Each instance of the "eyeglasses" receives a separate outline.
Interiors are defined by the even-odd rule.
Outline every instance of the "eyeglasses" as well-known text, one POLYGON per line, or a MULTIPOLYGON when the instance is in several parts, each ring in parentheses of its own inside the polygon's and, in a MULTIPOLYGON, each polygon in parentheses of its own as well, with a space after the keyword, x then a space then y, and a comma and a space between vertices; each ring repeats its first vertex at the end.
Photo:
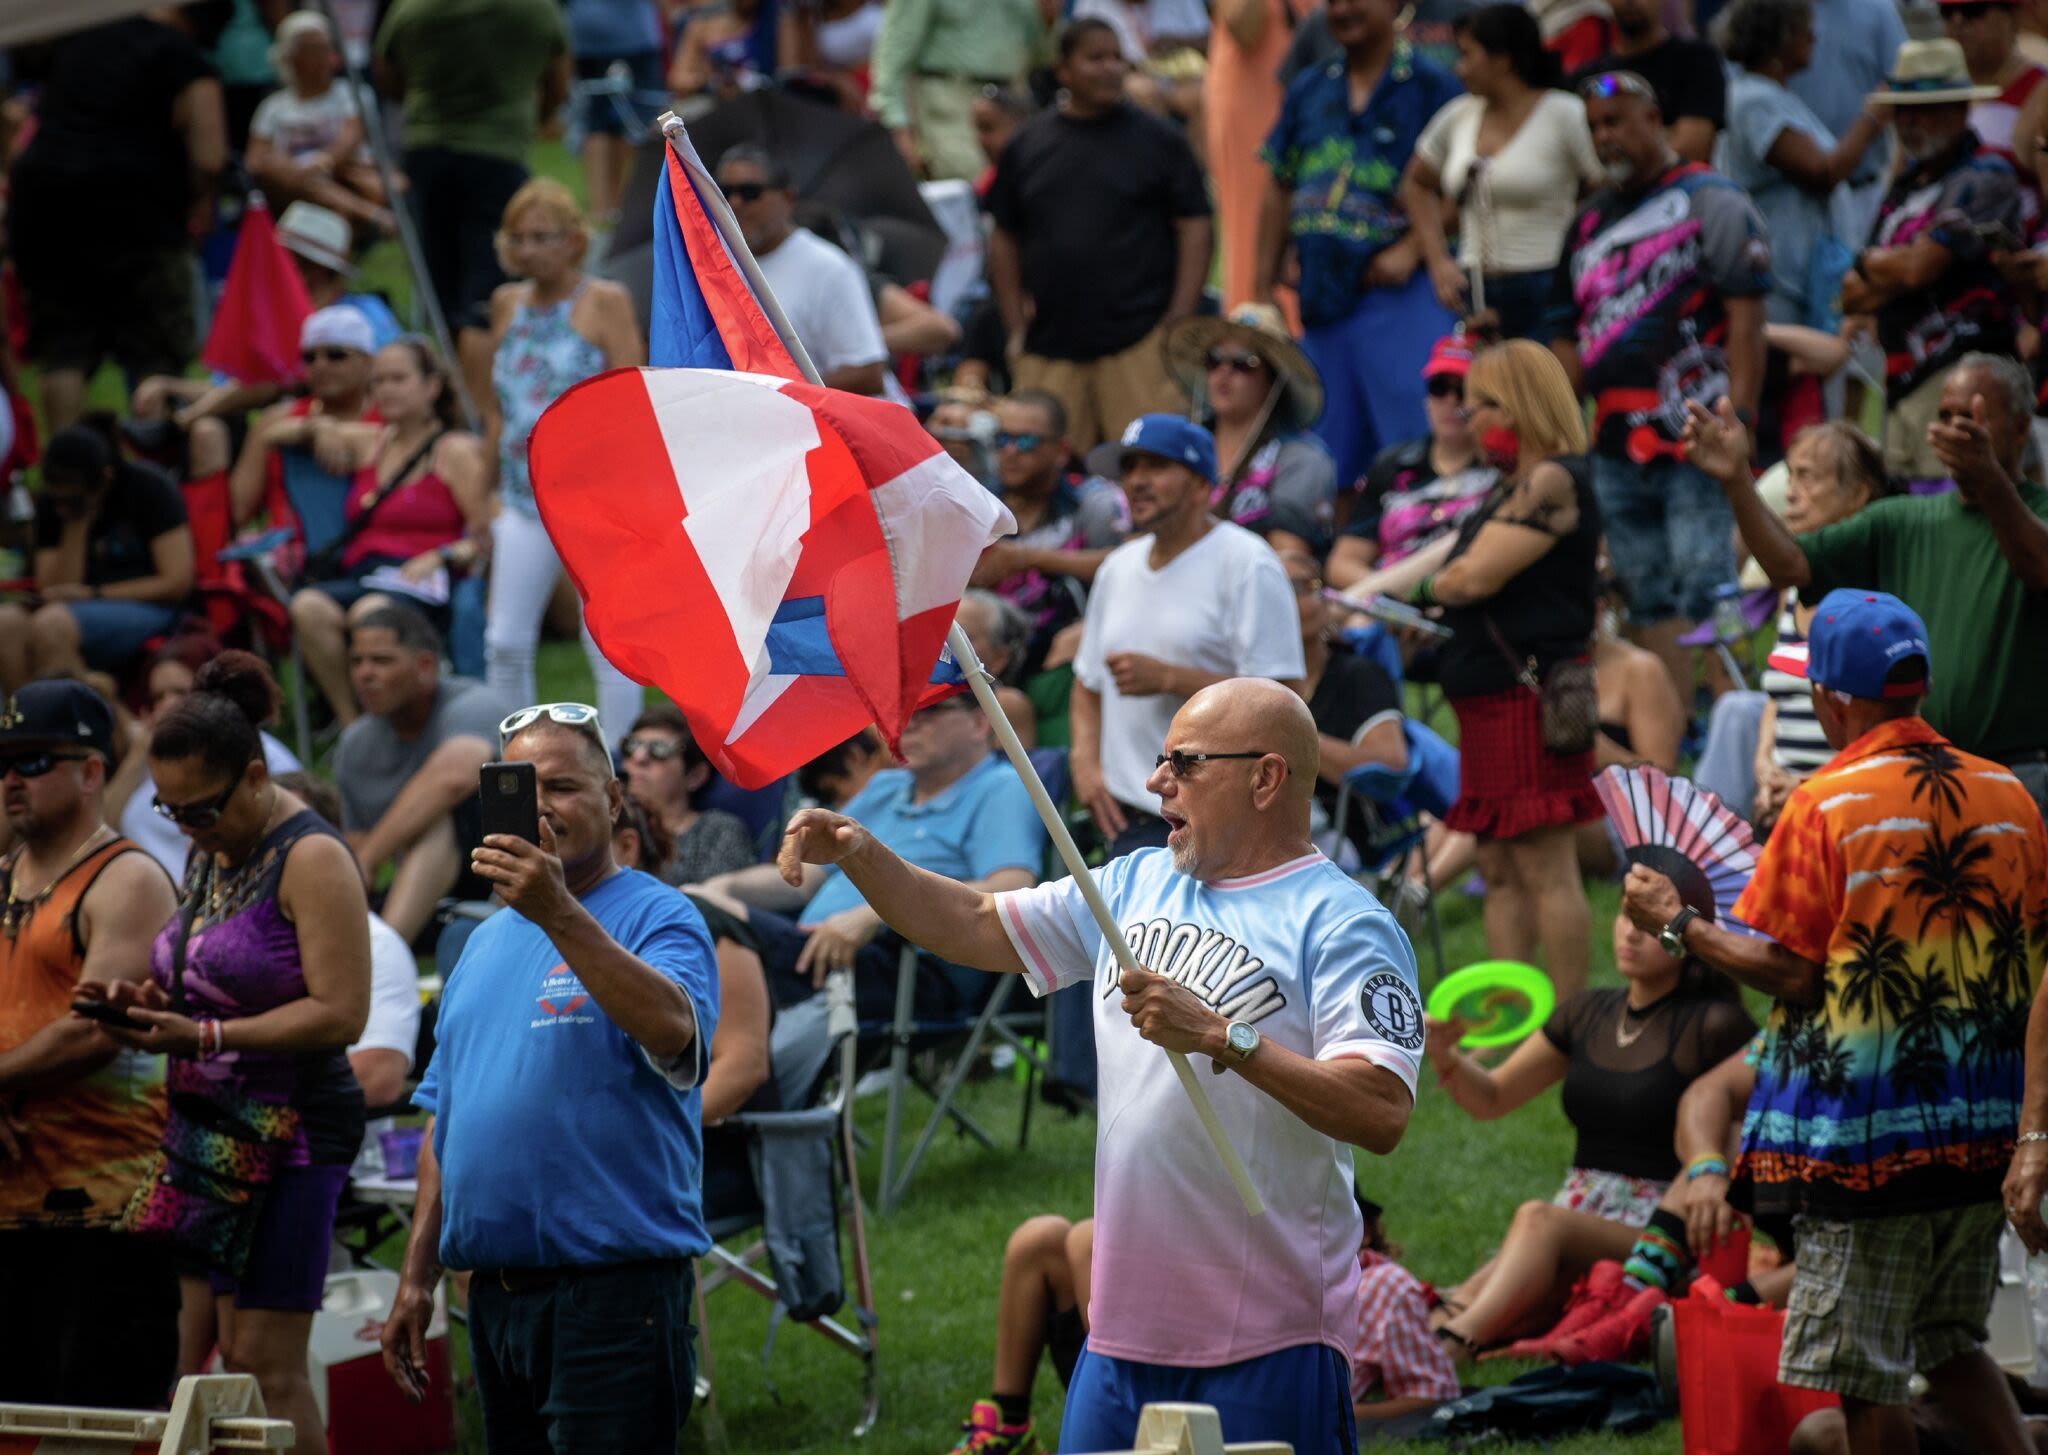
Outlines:
POLYGON ((1039 433, 1014 433, 1004 431, 994 434, 991 443, 995 449, 1012 448, 1024 452, 1035 450, 1047 442, 1049 436, 1039 433))
POLYGON ((1263 357, 1256 352, 1219 348, 1209 349, 1205 356, 1206 367, 1210 370, 1226 367, 1238 373, 1249 375, 1259 372, 1266 366, 1263 357))
POLYGON ((571 702, 556 702, 523 708, 505 717, 498 726, 501 744, 544 717, 556 723, 594 735, 602 745, 603 738, 597 709, 586 704, 571 702))
POLYGON ((1438 375, 1428 380, 1427 391, 1430 397, 1442 399, 1447 398, 1463 399, 1465 392, 1464 383, 1462 379, 1454 375, 1438 375))
POLYGON ((722 186, 722 190, 728 200, 750 203, 757 201, 768 192, 773 189, 762 183, 736 183, 722 186))
POLYGON ((84 755, 76 754, 62 754, 46 749, 9 756, 0 756, 0 779, 13 774, 27 780, 46 776, 60 761, 81 761, 84 755))
POLYGON ((1589 78, 1579 86, 1578 93, 1582 99, 1614 99, 1622 95, 1630 95, 1655 102, 1659 99, 1653 87, 1641 76, 1631 71, 1611 71, 1589 78))
POLYGON ((184 805, 167 804, 160 796, 153 796, 152 806, 155 812, 182 828, 203 830, 214 826, 222 815, 229 801, 241 784, 242 778, 238 774, 219 794, 210 799, 184 805))
POLYGON ((1501 408, 1497 400, 1485 395, 1470 395, 1466 412, 1468 416, 1483 410, 1497 410, 1501 408))
POLYGON ((621 745, 621 756, 628 759, 643 753, 655 762, 667 762, 677 757, 682 751, 682 744, 674 739, 637 735, 632 735, 624 739, 621 745))
POLYGON ((316 362, 345 362, 355 351, 338 347, 318 347, 301 351, 301 363, 310 365, 316 362))
POLYGON ((1319 578, 1312 576, 1292 581, 1293 593, 1299 598, 1315 595, 1321 591, 1323 584, 1319 578))
POLYGON ((1192 766, 1201 763, 1223 760, 1256 760, 1269 755, 1264 751, 1254 751, 1219 753, 1192 753, 1181 750, 1172 750, 1157 756, 1154 766, 1170 765, 1173 778, 1183 780, 1189 777, 1192 766))

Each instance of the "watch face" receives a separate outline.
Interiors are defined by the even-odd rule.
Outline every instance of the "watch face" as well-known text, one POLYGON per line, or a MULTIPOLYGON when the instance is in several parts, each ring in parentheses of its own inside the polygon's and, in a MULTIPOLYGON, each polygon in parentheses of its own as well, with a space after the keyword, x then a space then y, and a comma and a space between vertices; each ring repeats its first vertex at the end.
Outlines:
POLYGON ((1259 1034, 1252 1026, 1243 1022, 1235 1022, 1228 1027, 1227 1038, 1230 1048, 1241 1056, 1249 1054, 1258 1044, 1259 1034))

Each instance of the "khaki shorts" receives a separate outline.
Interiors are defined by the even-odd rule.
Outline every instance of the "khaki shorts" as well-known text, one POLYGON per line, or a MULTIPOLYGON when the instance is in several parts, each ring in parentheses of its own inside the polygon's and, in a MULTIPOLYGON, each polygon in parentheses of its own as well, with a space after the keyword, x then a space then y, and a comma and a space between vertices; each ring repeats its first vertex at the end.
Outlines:
POLYGON ((1160 412, 1180 414, 1187 410, 1188 398, 1167 373, 1161 345, 1162 330, 1156 328, 1138 342, 1114 354, 1087 361, 1047 358, 1026 353, 1018 358, 1012 371, 1013 387, 1044 389, 1060 399, 1068 415, 1067 443, 1082 455, 1100 441, 1119 438, 1127 424, 1142 414, 1160 412))
POLYGON ((1784 1383, 1880 1404, 1907 1405, 1909 1378, 1983 1345, 1996 1280, 2003 1209, 1995 1202, 1933 1212, 1845 1221, 1803 1216, 1794 1219, 1797 1270, 1783 1331, 1779 1376, 1784 1383))
POLYGON ((1925 380, 1897 404, 1888 408, 1883 433, 1883 458, 1887 473, 1896 479, 1937 481, 1948 478, 1948 471, 1927 441, 1927 429, 1937 416, 1942 389, 1953 365, 1925 380))
POLYGON ((975 180, 990 165, 974 131, 971 108, 984 83, 966 77, 919 75, 911 77, 908 89, 914 134, 928 173, 934 179, 975 180))

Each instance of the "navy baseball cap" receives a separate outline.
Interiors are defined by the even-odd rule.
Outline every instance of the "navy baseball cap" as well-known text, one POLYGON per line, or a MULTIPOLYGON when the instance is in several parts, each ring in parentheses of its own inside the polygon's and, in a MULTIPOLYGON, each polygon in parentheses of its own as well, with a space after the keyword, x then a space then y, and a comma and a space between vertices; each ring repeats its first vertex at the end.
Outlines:
POLYGON ((111 708, 99 694, 81 682, 65 679, 53 679, 28 683, 0 704, 0 748, 73 746, 87 748, 111 763, 114 756, 114 720, 111 708))
POLYGON ((1117 478, 1134 454, 1150 454, 1186 466, 1205 482, 1214 484, 1217 472, 1215 443, 1210 431, 1178 415, 1160 413, 1143 415, 1129 423, 1119 440, 1100 445, 1089 452, 1086 463, 1091 472, 1112 479, 1117 478))
POLYGON ((1810 628, 1803 658, 1796 650, 1772 652, 1770 665, 1851 697, 1871 700, 1923 696, 1931 683, 1931 655, 1926 627, 1919 616, 1894 595, 1849 588, 1831 591, 1818 604, 1810 628), (1916 658, 1925 666, 1920 680, 1892 683, 1886 680, 1898 663, 1916 658))

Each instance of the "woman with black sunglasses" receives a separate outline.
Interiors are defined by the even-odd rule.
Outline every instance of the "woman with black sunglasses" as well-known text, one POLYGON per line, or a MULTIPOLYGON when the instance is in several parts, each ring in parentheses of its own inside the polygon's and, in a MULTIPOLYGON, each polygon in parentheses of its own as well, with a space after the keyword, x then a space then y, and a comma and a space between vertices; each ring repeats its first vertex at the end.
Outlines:
POLYGON ((128 1231, 170 1241, 196 1271, 184 1279, 184 1300, 213 1302, 220 1348, 229 1369, 255 1374, 270 1412, 293 1422, 301 1448, 320 1448, 326 1439, 305 1366, 312 1316, 321 1306, 335 1207, 363 1133, 364 1101, 345 1054, 367 1018, 370 977, 367 900, 355 859, 332 827, 270 777, 258 729, 274 712, 277 688, 264 664, 246 652, 229 651, 204 665, 190 693, 158 717, 148 745, 157 811, 179 824, 194 847, 175 916, 155 939, 148 982, 113 984, 104 997, 142 1028, 107 1027, 116 1040, 170 1058, 163 1159, 127 1216, 128 1231))
MULTIPOLYGON (((1276 307, 1253 303, 1240 305, 1226 318, 1204 317, 1183 321, 1166 334, 1163 347, 1169 372, 1196 403, 1191 417, 1211 430, 1216 442, 1218 473, 1211 497, 1212 513, 1263 536, 1277 550, 1298 550, 1318 557, 1329 548, 1337 483, 1331 453, 1309 429, 1322 414, 1324 390, 1317 368, 1291 339, 1276 307)), ((1098 449, 1114 454, 1120 447, 1113 442, 1098 449)), ((1096 472, 1117 479, 1117 468, 1096 472)))

